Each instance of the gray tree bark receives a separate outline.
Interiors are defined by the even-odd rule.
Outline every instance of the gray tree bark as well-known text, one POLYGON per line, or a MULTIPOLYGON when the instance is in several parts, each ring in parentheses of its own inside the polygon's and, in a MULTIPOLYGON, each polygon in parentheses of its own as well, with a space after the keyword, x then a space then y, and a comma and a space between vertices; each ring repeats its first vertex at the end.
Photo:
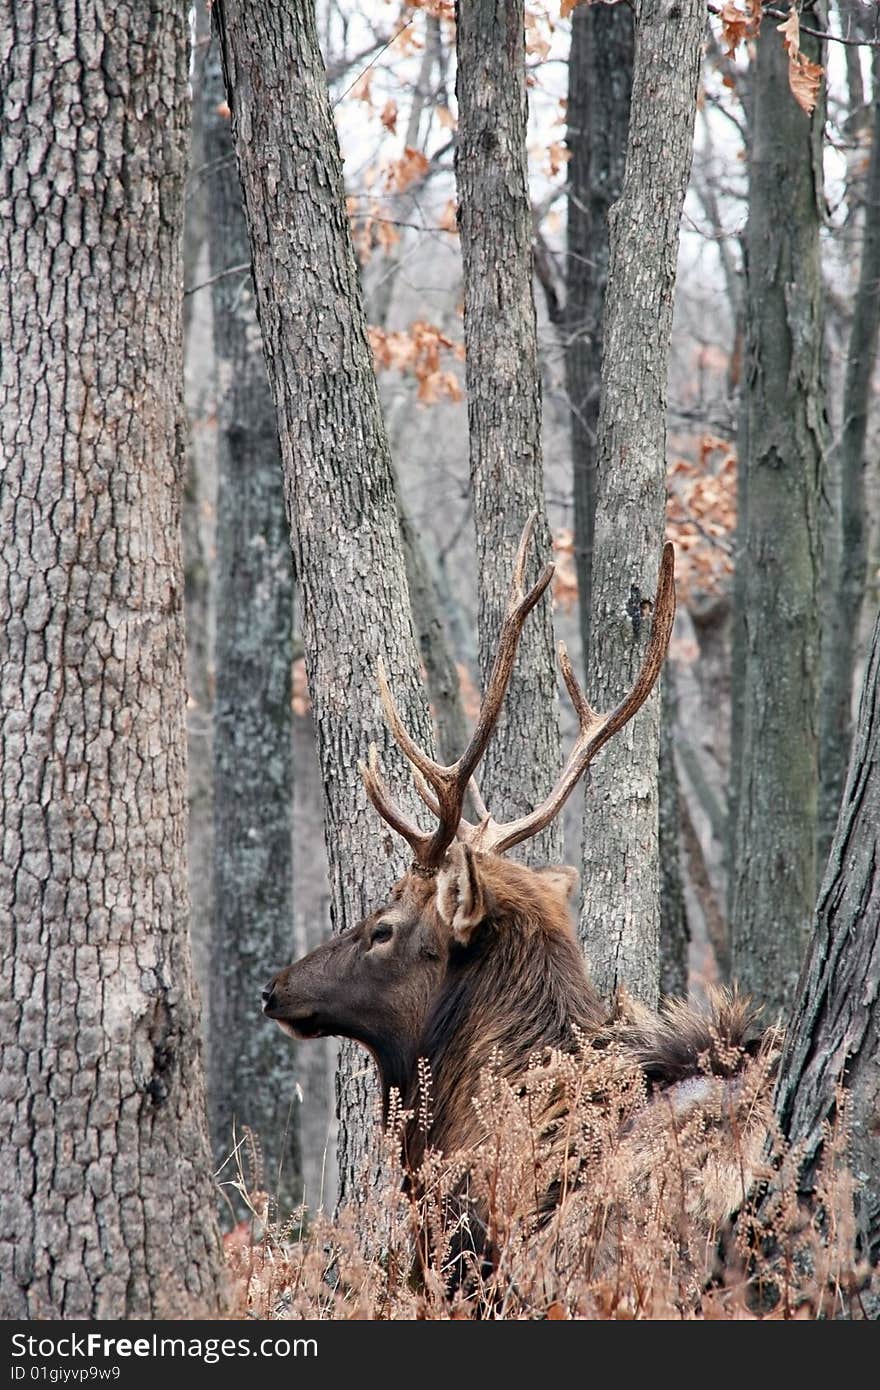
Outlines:
MULTIPOLYGON (((464 315, 471 475, 479 573, 479 647, 481 676, 486 683, 494 658, 518 541, 527 516, 537 508, 536 545, 530 560, 533 580, 549 556, 550 540, 544 505, 541 447, 541 397, 533 284, 532 219, 527 177, 524 0, 456 0, 458 132, 456 170, 464 280, 464 315)), ((545 797, 561 766, 553 629, 549 603, 540 604, 526 626, 502 713, 479 776, 484 798, 496 819, 508 820, 529 811, 545 797)), ((559 861, 563 852, 562 826, 558 821, 522 847, 528 862, 559 861)))
POLYGON ((775 1099, 778 1122, 785 1137, 804 1149, 800 1180, 803 1194, 810 1195, 825 1139, 824 1124, 836 1117, 839 1086, 847 1093, 860 1254, 875 1264, 880 1260, 880 1148, 876 1142, 880 1112, 880 807, 880 621, 878 617, 863 688, 844 795, 820 893, 812 932, 785 1041, 775 1099))
MULTIPOLYGON (((736 880, 733 869, 736 851, 736 840, 744 749, 745 697, 748 639, 746 624, 747 565, 745 559, 745 539, 747 531, 750 444, 749 435, 750 412, 745 407, 747 383, 741 385, 736 438, 737 460, 736 523, 733 578, 731 588, 730 660, 730 751, 725 842, 725 863, 727 883, 725 903, 729 940, 733 915, 736 880)), ((753 154, 752 147, 755 117, 756 64, 751 61, 743 76, 741 103, 746 161, 751 168, 753 154)), ((739 235, 742 274, 736 309, 743 378, 746 372, 748 226, 739 235)), ((731 963, 728 950, 728 969, 731 963)))
POLYGON ((820 759, 819 867, 823 866, 839 810, 852 734, 851 714, 856 643, 867 575, 865 467, 865 442, 880 319, 880 50, 873 51, 871 156, 865 191, 862 256, 847 355, 841 436, 836 450, 840 489, 840 512, 826 614, 827 635, 823 635, 823 675, 820 759))
MULTIPOLYGON (((258 311, 280 432, 286 501, 302 607, 304 644, 325 796, 324 830, 330 866, 333 927, 340 932, 378 905, 407 863, 400 841, 377 822, 356 768, 375 740, 390 786, 415 815, 419 804, 403 760, 384 725, 377 695, 376 661, 382 653, 402 714, 415 739, 429 750, 433 743, 410 614, 393 480, 345 207, 341 163, 310 0, 279 7, 270 0, 223 0, 215 5, 253 257, 258 311)), ((372 1071, 362 1052, 348 1047, 339 1076, 341 1192, 354 1197, 362 1175, 374 1113, 372 1071)))
MULTIPOLYGON (((437 586, 430 573, 422 544, 398 492, 398 506, 405 565, 418 647, 425 673, 425 684, 433 715, 440 757, 448 763, 455 762, 467 746, 469 731, 461 699, 459 675, 443 623, 437 586)), ((465 805, 465 815, 476 819, 476 814, 465 805)))
MULTIPOLYGON (((318 831, 323 815, 323 792, 317 755, 317 741, 310 710, 294 715, 294 775, 296 791, 294 854, 296 960, 326 940, 330 912, 329 885, 324 845, 318 831)), ((339 1043, 335 1038, 317 1039, 297 1051, 297 1076, 303 1095, 299 1116, 304 1202, 312 1215, 319 1207, 332 1213, 337 1199, 337 1164, 336 1072, 339 1043)))
POLYGON ((626 4, 580 6, 573 11, 569 64, 567 118, 567 145, 571 155, 567 168, 567 225, 566 300, 564 320, 566 385, 570 408, 574 515, 574 551, 584 663, 589 652, 593 545, 596 498, 596 449, 601 386, 602 328, 609 255, 609 212, 623 190, 632 84, 634 45, 633 13, 626 4))
MULTIPOLYGON (((573 13, 568 85, 567 144, 572 156, 568 164, 566 294, 564 326, 566 384, 570 408, 574 515, 574 556, 578 587, 580 630, 585 666, 590 646, 592 571, 596 499, 596 457, 601 378, 604 304, 608 274, 610 209, 622 194, 625 170, 633 73, 634 41, 633 13, 627 4, 580 6, 573 13)), ((687 993, 687 929, 679 849, 680 805, 666 697, 669 683, 665 678, 661 725, 659 811, 660 906, 660 992, 669 996, 687 993)))
MULTIPOLYGON (((207 236, 206 205, 206 178, 202 103, 197 97, 192 104, 190 131, 190 165, 185 196, 185 210, 183 244, 184 285, 188 288, 194 285, 198 265, 207 236)), ((206 6, 196 6, 194 12, 193 50, 191 74, 191 89, 201 95, 204 73, 204 65, 210 33, 210 12, 206 6)), ((193 295, 186 294, 183 303, 183 329, 185 348, 189 339, 196 302, 193 295)))
MULTIPOLYGON (((214 935, 212 955, 209 1095, 216 1160, 223 1162, 246 1126, 256 1135, 262 1162, 261 1184, 275 1201, 282 1221, 301 1198, 301 1171, 295 1101, 295 1049, 279 1029, 267 1025, 260 1012, 260 993, 276 962, 294 958, 293 865, 293 761, 291 687, 293 649, 293 576, 274 403, 267 377, 251 276, 218 279, 212 287, 215 358, 217 369, 218 463, 214 736, 214 935)), ((250 251, 229 118, 219 112, 226 96, 218 47, 213 43, 206 63, 203 102, 205 157, 210 166, 208 223, 212 274, 248 261, 250 251)))
POLYGON ((204 6, 195 6, 195 39, 189 84, 193 97, 190 144, 190 166, 185 190, 183 248, 184 280, 183 318, 184 400, 189 427, 181 522, 184 569, 184 603, 186 632, 188 805, 189 917, 194 973, 201 992, 203 1039, 210 1036, 210 968, 212 927, 214 915, 213 875, 205 869, 213 861, 213 636, 216 611, 213 566, 216 504, 216 446, 215 381, 211 295, 208 290, 186 293, 208 277, 206 178, 201 97, 211 17, 204 6))
MULTIPOLYGON (((744 393, 747 486, 740 504, 738 562, 745 570, 738 588, 745 660, 742 687, 742 745, 734 836, 731 938, 733 976, 773 1013, 790 1004, 809 934, 815 898, 815 846, 818 780, 817 751, 819 640, 817 589, 821 548, 817 513, 825 438, 820 362, 822 337, 821 278, 819 248, 822 115, 819 107, 811 120, 797 105, 788 88, 787 58, 773 25, 762 26, 754 74, 747 265, 747 354, 744 393)), ((804 23, 824 28, 822 6, 809 6, 801 13, 804 23)))
MULTIPOLYGON (((649 633, 648 605, 653 596, 665 527, 665 439, 666 383, 680 217, 690 167, 705 8, 700 0, 670 6, 661 0, 642 0, 636 11, 636 44, 626 169, 622 197, 610 212, 610 255, 606 303, 597 467, 598 482, 592 580, 592 624, 588 664, 590 701, 600 709, 612 708, 635 678, 649 633)), ((595 765, 585 801, 582 936, 595 983, 608 996, 622 983, 638 998, 655 1004, 659 990, 659 883, 658 816, 659 695, 656 691, 595 765)))
POLYGON ((672 670, 668 664, 662 675, 659 757, 659 780, 658 824, 660 880, 659 965, 659 993, 663 996, 686 997, 688 992, 688 958, 689 930, 685 899, 680 846, 684 810, 674 755, 675 695, 672 670))
POLYGON ((124 26, 89 0, 19 0, 4 13, 2 191, 5 267, 0 303, 3 350, 0 419, 3 458, 0 569, 3 854, 0 869, 3 1023, 0 1122, 4 1202, 0 1264, 4 1318, 148 1318, 213 1314, 221 1302, 220 1257, 205 1115, 199 1025, 187 930, 183 590, 180 544, 182 197, 187 155, 189 42, 184 8, 167 0, 129 10, 124 26))
MULTIPOLYGON (((559 329, 564 353, 569 404, 574 512, 574 554, 578 591, 578 613, 584 665, 589 650, 593 543, 596 495, 596 446, 601 384, 602 329, 609 254, 608 217, 623 188, 630 109, 634 45, 633 12, 623 4, 614 6, 582 6, 574 10, 568 71, 567 142, 571 157, 568 164, 566 291, 564 310, 560 310, 552 289, 547 296, 550 316, 559 329)), ((686 995, 688 982, 688 928, 680 851, 682 805, 674 762, 668 678, 664 681, 660 742, 659 812, 660 911, 660 993, 666 995, 686 995)))

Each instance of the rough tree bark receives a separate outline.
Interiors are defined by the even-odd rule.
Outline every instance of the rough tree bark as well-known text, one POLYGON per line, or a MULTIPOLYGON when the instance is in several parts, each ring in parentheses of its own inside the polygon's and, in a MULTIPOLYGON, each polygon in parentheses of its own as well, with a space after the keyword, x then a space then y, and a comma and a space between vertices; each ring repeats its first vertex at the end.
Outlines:
POLYGON ((195 1316, 215 1312, 220 1301, 220 1258, 205 1116, 198 1010, 191 977, 186 888, 183 583, 180 547, 182 199, 187 154, 189 41, 184 8, 171 0, 131 9, 123 26, 91 0, 18 0, 7 19, 1 78, 5 104, 1 195, 5 269, 0 305, 3 352, 0 421, 4 462, 0 563, 3 857, 0 866, 3 1024, 0 1132, 5 1195, 1 1258, 3 1317, 78 1319, 195 1316))
MULTIPOLYGON (((464 278, 464 315, 471 473, 479 575, 479 646, 482 677, 486 682, 493 662, 518 541, 526 518, 535 508, 540 512, 531 562, 534 579, 551 552, 545 512, 541 450, 541 397, 533 284, 532 219, 527 180, 524 0, 457 0, 456 13, 458 128, 456 171, 464 278)), ((561 765, 552 620, 549 604, 540 604, 526 626, 502 714, 480 774, 483 796, 495 817, 507 819, 531 810, 545 796, 561 765)), ((528 862, 559 861, 563 852, 562 827, 558 821, 522 848, 528 862)))
POLYGON ((596 496, 596 447, 601 385, 602 327, 609 254, 608 214, 623 190, 629 122, 634 50, 633 13, 626 4, 580 6, 573 11, 569 63, 567 117, 567 145, 571 155, 567 168, 567 226, 566 299, 564 320, 566 385, 570 409, 574 515, 574 551, 584 663, 589 653, 593 543, 596 496))
MULTIPOLYGON (((279 7, 270 0, 223 0, 215 5, 253 256, 258 311, 279 426, 287 506, 303 619, 303 634, 325 796, 324 830, 330 866, 333 927, 343 931, 372 909, 407 865, 400 840, 376 821, 356 767, 375 740, 389 783, 416 816, 420 812, 403 759, 385 727, 377 697, 376 661, 382 653, 404 719, 418 743, 433 747, 411 620, 393 481, 346 211, 340 157, 310 0, 279 7)), ((343 1194, 354 1195, 363 1170, 373 1115, 372 1069, 361 1051, 348 1047, 340 1074, 340 1183, 343 1194)))
MULTIPOLYGON (((293 577, 274 404, 266 372, 251 277, 218 279, 212 288, 215 358, 217 369, 218 460, 214 738, 214 936, 211 963, 211 1012, 209 1096, 216 1159, 222 1163, 247 1125, 258 1138, 262 1161, 261 1184, 276 1202, 282 1220, 302 1197, 295 1099, 295 1055, 290 1040, 260 1016, 260 991, 277 964, 293 958, 293 763, 291 685, 293 634, 293 577)), ((250 251, 229 119, 223 112, 225 93, 218 45, 212 44, 205 67, 203 118, 206 162, 212 167, 209 183, 209 237, 212 275, 249 260, 250 251)))
MULTIPOLYGON (((581 6, 573 12, 566 115, 568 148, 566 296, 563 320, 566 380, 570 414, 574 516, 574 553, 578 590, 578 608, 584 665, 590 648, 592 565, 596 498, 596 449, 601 386, 602 334, 609 254, 609 212, 623 192, 633 72, 634 40, 633 12, 626 4, 581 6)), ((678 782, 672 751, 672 731, 667 714, 670 704, 664 692, 661 720, 659 807, 660 911, 660 989, 663 994, 687 993, 687 931, 679 850, 680 807, 678 782)))
POLYGON ((880 1055, 880 621, 878 617, 862 693, 858 721, 840 813, 818 901, 814 925, 785 1042, 776 1094, 777 1117, 783 1134, 804 1150, 800 1179, 804 1194, 810 1194, 824 1142, 823 1124, 835 1118, 839 1086, 844 1088, 848 1099, 860 1253, 876 1264, 880 1259, 880 1147, 877 1142, 880 1119, 880 1055))
MULTIPOLYGON (((604 323, 603 384, 599 423, 596 521, 592 575, 592 627, 587 665, 591 703, 601 708, 612 708, 635 677, 649 631, 648 607, 654 590, 665 525, 665 429, 666 383, 680 217, 689 172, 705 11, 702 0, 685 0, 673 7, 659 0, 642 0, 636 11, 636 45, 626 169, 622 197, 610 213, 610 258, 604 323)), ((594 768, 584 810, 584 887, 581 933, 596 985, 608 996, 622 984, 645 1002, 656 1003, 659 985, 658 757, 660 700, 656 692, 594 768)))
MULTIPOLYGON (((420 538, 403 504, 398 489, 398 507, 405 566, 418 647, 425 673, 425 683, 435 725, 439 756, 448 763, 454 762, 467 746, 469 731, 461 697, 458 671, 443 624, 437 587, 429 571, 428 564, 420 538)), ((473 818, 477 814, 465 806, 465 815, 473 818)))
MULTIPOLYGON (((747 232, 747 352, 744 393, 747 486, 740 504, 737 563, 745 569, 735 595, 743 604, 735 619, 743 626, 745 665, 742 686, 742 740, 732 862, 733 888, 731 932, 733 976, 773 1013, 789 1005, 808 938, 815 899, 815 847, 817 800, 819 494, 825 437, 820 370, 822 332, 819 246, 822 114, 818 107, 811 120, 797 105, 788 87, 787 58, 773 24, 764 24, 758 43, 753 85, 749 220, 747 232)), ((824 29, 822 6, 805 7, 801 20, 824 29)))
POLYGON ((190 79, 192 102, 190 166, 184 196, 183 264, 184 268, 183 329, 184 355, 184 401, 188 424, 186 468, 181 519, 185 585, 184 590, 187 673, 188 850, 190 907, 189 920, 194 972, 201 994, 203 1040, 210 1038, 210 963, 214 913, 213 876, 208 867, 213 861, 213 638, 215 623, 216 416, 212 300, 208 289, 198 290, 201 281, 208 278, 207 196, 209 181, 205 162, 201 96, 211 23, 208 7, 197 4, 193 10, 195 21, 190 79))
MULTIPOLYGON (((741 387, 736 431, 737 473, 736 490, 736 525, 734 545, 734 570, 731 589, 730 644, 730 751, 724 841, 724 858, 726 877, 725 909, 729 947, 736 881, 734 867, 742 765, 744 746, 745 696, 748 637, 746 626, 747 565, 745 559, 745 538, 747 530, 749 470, 749 412, 745 407, 745 387, 741 387)), ((748 230, 746 226, 739 235, 740 255, 743 272, 735 301, 737 320, 735 336, 741 360, 746 354, 746 288, 741 282, 747 280, 748 230)), ((743 91, 742 105, 745 157, 751 167, 754 124, 754 65, 750 64, 743 91)), ((731 964, 729 948, 727 954, 728 972, 731 964)), ((733 281, 727 276, 729 287, 733 281)))
POLYGON ((848 347, 841 435, 837 446, 840 493, 840 512, 833 563, 834 569, 825 616, 827 636, 823 635, 823 676, 820 757, 819 867, 823 866, 839 810, 852 732, 851 714, 856 643, 867 575, 865 468, 865 440, 880 319, 880 50, 874 49, 872 71, 872 145, 864 198, 863 240, 858 285, 848 347))
POLYGON ((676 703, 673 672, 669 663, 662 675, 659 756, 659 776, 658 827, 660 879, 659 965, 659 991, 662 996, 686 997, 688 992, 688 946, 690 937, 685 898, 680 845, 684 811, 674 752, 675 707, 676 703))

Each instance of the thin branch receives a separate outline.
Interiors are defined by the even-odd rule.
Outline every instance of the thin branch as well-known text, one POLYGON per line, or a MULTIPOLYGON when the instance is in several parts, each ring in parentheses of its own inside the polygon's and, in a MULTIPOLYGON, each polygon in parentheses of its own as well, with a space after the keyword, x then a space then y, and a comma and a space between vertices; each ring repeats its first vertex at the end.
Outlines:
MULTIPOLYGON (((824 41, 828 41, 853 46, 880 47, 880 38, 874 39, 851 38, 807 26, 800 23, 800 33, 812 36, 824 41)), ((787 21, 790 12, 769 6, 765 6, 763 12, 767 16, 787 21)), ((710 1, 707 5, 708 13, 720 18, 722 12, 721 8, 710 1)))
POLYGON ((680 826, 690 882, 697 897, 704 920, 706 934, 722 979, 728 979, 730 968, 730 945, 728 925, 720 908, 717 894, 712 883, 702 846, 695 828, 687 794, 683 790, 680 799, 680 826))
POLYGON ((363 214, 355 214, 363 217, 374 223, 380 223, 400 228, 409 229, 427 233, 441 233, 455 236, 459 234, 457 228, 394 219, 373 215, 368 212, 363 214))
MULTIPOLYGON (((375 37, 372 43, 351 57, 332 60, 326 65, 326 75, 328 84, 337 81, 354 66, 375 53, 377 58, 379 54, 375 50, 387 47, 396 35, 390 39, 380 36, 375 37)), ((355 78, 356 83, 360 78, 355 78)))
POLYGON ((449 553, 453 550, 470 518, 473 504, 470 481, 468 481, 464 493, 467 503, 461 515, 459 522, 447 540, 445 546, 441 547, 437 556, 438 564, 442 567, 449 553))
POLYGON ((696 515, 688 510, 676 496, 675 500, 681 514, 673 519, 677 522, 693 526, 709 545, 720 550, 723 554, 729 557, 733 554, 733 547, 731 543, 711 534, 696 515))
MULTIPOLYGON (((187 184, 194 184, 223 168, 233 163, 235 158, 234 154, 229 154, 208 161, 191 170, 187 179, 187 184)), ((195 190, 191 189, 187 196, 195 190)))
POLYGON ((208 287, 225 278, 237 274, 251 271, 252 265, 250 261, 226 269, 193 286, 184 289, 184 298, 204 288, 208 287))
POLYGON ((387 190, 379 194, 369 191, 347 190, 347 199, 376 202, 381 201, 391 202, 395 199, 412 199, 414 189, 417 193, 435 172, 450 172, 450 166, 441 164, 441 159, 455 147, 455 140, 452 139, 436 150, 430 158, 429 167, 406 188, 402 190, 387 190))
POLYGON ((744 146, 748 144, 748 133, 745 123, 739 119, 733 111, 727 108, 719 98, 710 91, 705 90, 705 99, 708 104, 734 126, 741 139, 744 146))
POLYGON ((400 27, 379 49, 369 63, 361 70, 350 84, 332 103, 332 109, 336 108, 361 79, 375 64, 382 55, 414 21, 415 15, 411 15, 400 27))
POLYGON ((544 238, 536 226, 534 230, 533 259, 535 273, 544 293, 549 320, 555 326, 565 323, 565 311, 559 292, 551 254, 544 238))

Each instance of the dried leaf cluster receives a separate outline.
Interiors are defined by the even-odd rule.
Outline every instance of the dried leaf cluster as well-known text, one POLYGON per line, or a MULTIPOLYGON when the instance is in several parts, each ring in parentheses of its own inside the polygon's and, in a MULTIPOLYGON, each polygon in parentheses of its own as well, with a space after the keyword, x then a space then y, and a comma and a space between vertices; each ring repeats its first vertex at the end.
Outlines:
POLYGON ((464 360, 464 347, 446 335, 435 325, 418 319, 406 330, 390 331, 373 325, 368 330, 377 371, 392 370, 414 377, 418 385, 417 400, 424 405, 432 405, 443 399, 457 401, 463 397, 458 374, 444 362, 464 360))
MULTIPOLYGON (((788 74, 790 89, 799 106, 809 115, 814 110, 818 97, 824 70, 822 66, 811 61, 800 51, 800 17, 793 4, 787 18, 777 28, 782 35, 784 47, 789 59, 788 74)), ((728 57, 734 56, 740 44, 754 41, 759 34, 763 15, 762 0, 727 0, 719 14, 725 51, 728 57)))

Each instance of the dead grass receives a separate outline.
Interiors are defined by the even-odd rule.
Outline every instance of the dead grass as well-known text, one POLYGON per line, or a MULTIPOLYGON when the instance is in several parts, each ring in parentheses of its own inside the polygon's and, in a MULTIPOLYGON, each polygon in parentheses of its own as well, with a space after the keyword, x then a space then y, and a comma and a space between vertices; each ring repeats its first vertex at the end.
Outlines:
POLYGON ((538 1058, 516 1087, 489 1066, 475 1102, 486 1139, 472 1151, 446 1156, 430 1150, 416 1173, 404 1170, 400 1139, 411 1122, 430 1132, 430 1076, 422 1072, 422 1098, 415 1118, 394 1105, 380 1140, 383 1181, 361 1204, 343 1207, 335 1217, 298 1210, 283 1223, 269 1219, 267 1201, 239 1162, 237 1185, 248 1196, 254 1218, 227 1237, 227 1256, 239 1299, 233 1315, 269 1319, 861 1319, 880 1294, 877 1276, 855 1258, 852 1178, 847 1166, 845 1114, 827 1133, 814 1198, 808 1207, 798 1194, 799 1155, 783 1145, 770 1122, 771 1053, 748 1061, 733 1083, 706 1074, 647 1101, 642 1075, 613 1046, 600 1052, 586 1045, 578 1055, 538 1058))

